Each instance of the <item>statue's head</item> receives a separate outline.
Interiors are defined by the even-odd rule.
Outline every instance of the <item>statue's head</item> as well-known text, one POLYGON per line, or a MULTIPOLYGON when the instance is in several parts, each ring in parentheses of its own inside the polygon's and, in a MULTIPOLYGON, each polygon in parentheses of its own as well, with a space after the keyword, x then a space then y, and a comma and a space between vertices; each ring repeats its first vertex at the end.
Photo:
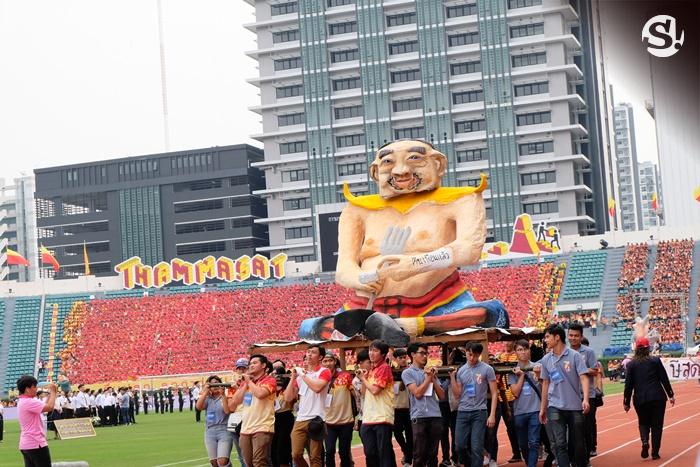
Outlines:
POLYGON ((429 143, 421 140, 399 140, 386 144, 378 149, 375 159, 369 167, 371 177, 378 185, 380 196, 386 199, 406 194, 433 190, 439 187, 447 167, 447 158, 429 143))

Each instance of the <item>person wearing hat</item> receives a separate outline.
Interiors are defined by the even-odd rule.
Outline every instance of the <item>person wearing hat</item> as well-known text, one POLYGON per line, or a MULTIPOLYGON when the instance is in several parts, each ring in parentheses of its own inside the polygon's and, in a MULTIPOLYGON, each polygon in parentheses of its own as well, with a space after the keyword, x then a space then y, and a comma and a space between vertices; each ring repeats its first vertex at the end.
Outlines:
POLYGON ((652 459, 660 459, 659 455, 667 398, 673 407, 675 403, 674 393, 665 369, 659 357, 650 355, 650 343, 646 337, 641 337, 636 340, 634 356, 627 366, 623 403, 625 412, 629 411, 631 398, 637 413, 640 437, 642 444, 641 457, 646 459, 649 455, 649 435, 651 430, 651 441, 652 459))

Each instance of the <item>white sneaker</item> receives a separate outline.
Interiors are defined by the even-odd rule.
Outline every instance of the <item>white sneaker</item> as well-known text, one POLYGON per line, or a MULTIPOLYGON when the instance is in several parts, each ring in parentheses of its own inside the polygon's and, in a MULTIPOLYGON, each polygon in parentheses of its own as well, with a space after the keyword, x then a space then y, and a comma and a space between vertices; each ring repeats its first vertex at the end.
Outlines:
POLYGON ((491 459, 489 463, 489 467, 498 467, 498 464, 496 460, 491 459))
POLYGON ((490 461, 489 457, 484 457, 482 466, 489 466, 489 461, 490 461))

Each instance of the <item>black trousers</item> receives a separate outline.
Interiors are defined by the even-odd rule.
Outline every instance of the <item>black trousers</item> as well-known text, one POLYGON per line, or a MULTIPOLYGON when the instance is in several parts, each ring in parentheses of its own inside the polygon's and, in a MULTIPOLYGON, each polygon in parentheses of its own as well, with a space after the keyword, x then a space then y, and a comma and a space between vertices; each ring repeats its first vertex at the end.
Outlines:
POLYGON ((0 441, 4 440, 3 439, 4 425, 4 420, 2 415, 0 413, 0 441))
MULTIPOLYGON (((292 466, 291 447, 291 433, 295 419, 292 411, 275 412, 275 429, 271 447, 272 466, 276 467, 283 465, 292 466)), ((202 411, 197 411, 198 415, 202 411)))
POLYGON ((170 399, 169 402, 169 409, 170 413, 173 413, 174 403, 173 399, 170 399))
POLYGON ((325 467, 336 467, 335 459, 336 449, 336 444, 338 444, 338 451, 340 458, 340 463, 341 467, 352 467, 353 463, 351 449, 354 423, 335 425, 326 424, 327 433, 325 440, 325 467))
POLYGON ((196 422, 200 422, 201 420, 201 411, 195 409, 195 418, 196 422))
POLYGON ((584 428, 586 436, 586 445, 589 453, 597 450, 597 422, 596 418, 597 408, 593 403, 594 399, 589 399, 589 405, 590 409, 588 413, 584 415, 584 428))
POLYGON ((25 467, 51 467, 51 458, 48 446, 45 446, 41 448, 25 450, 21 450, 24 459, 24 463, 25 467))
POLYGON ((387 424, 371 424, 363 423, 360 430, 360 434, 363 444, 364 453, 366 458, 366 465, 374 467, 396 467, 396 461, 393 450, 392 441, 392 426, 387 424))
POLYGON ((413 456, 413 438, 412 425, 410 417, 410 409, 406 408, 407 409, 395 409, 394 414, 393 434, 399 445, 403 454, 403 460, 407 463, 411 463, 413 456))
MULTIPOLYGON (((499 402, 497 406, 496 415, 496 423, 493 429, 487 429, 485 441, 485 449, 493 460, 497 459, 499 442, 498 444, 497 433, 502 418, 504 422, 514 458, 521 458, 521 453, 518 444, 516 427, 513 414, 514 410, 512 402, 510 403, 499 402), (507 404, 509 416, 506 416, 505 408, 507 404)), ((490 403, 488 403, 489 409, 490 411, 490 403)))
POLYGON ((635 404, 634 407, 638 417, 640 436, 642 443, 649 444, 649 431, 651 431, 651 440, 652 454, 657 455, 659 454, 664 422, 666 403, 665 399, 657 401, 653 401, 642 404, 635 404))
MULTIPOLYGON (((442 461, 446 462, 450 461, 450 451, 451 447, 450 442, 450 431, 452 427, 451 422, 451 416, 449 402, 445 401, 440 401, 439 405, 440 407, 442 419, 442 428, 440 441, 442 456, 442 461)), ((454 439, 454 432, 452 432, 452 436, 454 439)))
POLYGON ((79 408, 75 409, 75 418, 84 418, 89 417, 88 408, 80 407, 82 408, 79 408))
POLYGON ((440 417, 432 417, 428 418, 420 418, 412 420, 413 436, 413 465, 422 467, 424 466, 433 467, 437 467, 438 463, 438 448, 443 430, 443 419, 440 417))

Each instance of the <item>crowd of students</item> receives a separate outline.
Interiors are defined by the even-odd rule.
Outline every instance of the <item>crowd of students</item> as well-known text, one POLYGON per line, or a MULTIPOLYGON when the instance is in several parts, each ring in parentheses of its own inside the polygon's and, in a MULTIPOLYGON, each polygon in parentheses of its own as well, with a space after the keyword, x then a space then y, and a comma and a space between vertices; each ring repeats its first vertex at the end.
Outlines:
POLYGON ((357 353, 353 373, 341 370, 339 357, 317 344, 306 350, 302 367, 288 367, 281 359, 271 362, 263 355, 251 355, 246 367, 237 361, 237 371, 240 375, 230 388, 221 388, 219 376, 209 377, 198 395, 196 407, 206 415, 205 444, 212 466, 228 466, 234 446, 243 466, 307 466, 306 450, 310 466, 352 466, 350 446, 353 430, 359 431, 367 466, 408 466, 496 465, 499 443, 497 436, 499 423, 504 422, 512 455, 509 462, 523 462, 532 467, 544 456, 546 464, 588 466, 591 458, 597 455, 596 401, 602 393, 602 370, 592 350, 585 345, 581 326, 573 325, 567 330, 552 324, 545 334, 546 351, 524 340, 509 344, 501 354, 495 356, 495 362, 510 362, 510 369, 497 371, 480 358, 484 350, 478 342, 452 349, 447 363, 452 367, 428 367, 428 348, 422 344, 412 344, 406 349, 391 349, 381 341, 373 341, 368 348, 357 353), (393 439, 400 446, 400 456, 394 456, 393 439))

